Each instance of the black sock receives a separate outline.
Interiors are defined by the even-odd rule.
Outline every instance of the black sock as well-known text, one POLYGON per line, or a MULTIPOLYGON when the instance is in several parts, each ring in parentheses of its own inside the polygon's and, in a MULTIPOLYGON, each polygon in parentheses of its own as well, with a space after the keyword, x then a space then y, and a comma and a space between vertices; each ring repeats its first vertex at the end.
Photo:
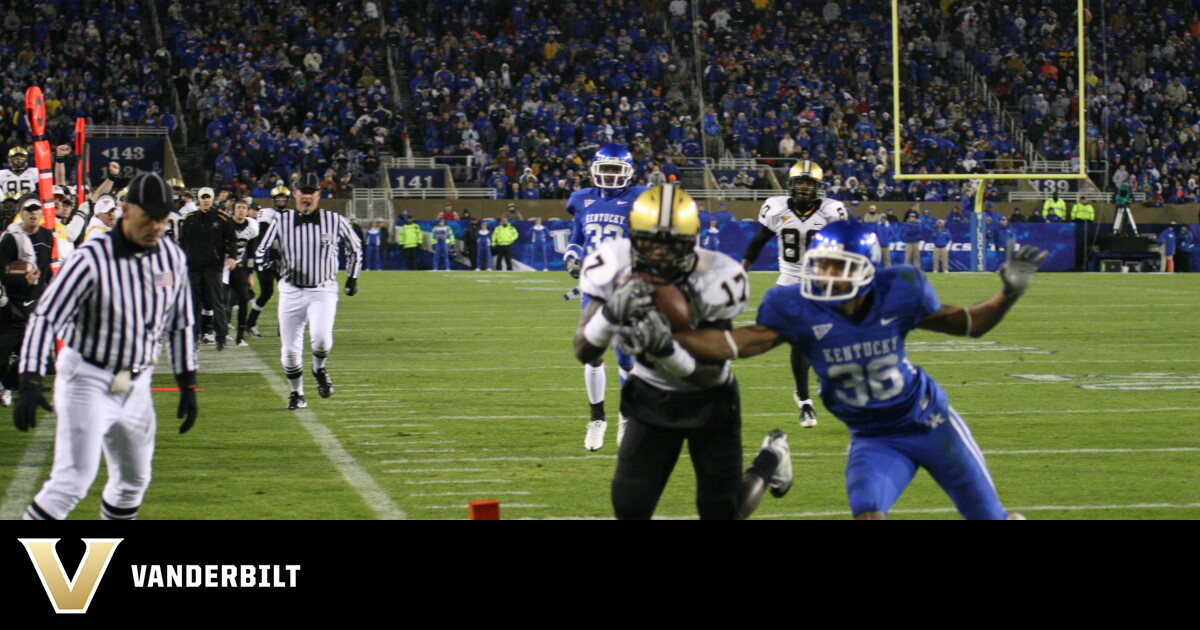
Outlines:
POLYGON ((808 359, 798 344, 792 346, 791 355, 791 365, 796 386, 796 392, 801 400, 810 400, 808 380, 808 373, 810 365, 808 359))
POLYGON ((605 416, 604 401, 591 404, 591 416, 592 420, 604 420, 605 416))
POLYGON ((776 453, 770 449, 764 449, 759 452, 747 473, 756 475, 762 478, 764 481, 769 483, 775 472, 779 464, 779 459, 776 453))

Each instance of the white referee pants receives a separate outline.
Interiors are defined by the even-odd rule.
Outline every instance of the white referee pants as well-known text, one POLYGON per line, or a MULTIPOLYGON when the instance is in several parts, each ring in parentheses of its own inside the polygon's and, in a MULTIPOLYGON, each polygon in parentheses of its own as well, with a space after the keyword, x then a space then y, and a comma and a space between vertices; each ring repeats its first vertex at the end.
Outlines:
POLYGON ((293 374, 303 370, 302 348, 306 321, 308 325, 312 352, 317 355, 327 354, 333 346, 333 330, 338 300, 338 284, 332 281, 328 286, 313 288, 299 288, 281 279, 279 286, 280 301, 278 309, 279 327, 282 340, 281 361, 285 371, 293 374))
POLYGON ((65 345, 57 358, 54 400, 57 418, 54 461, 50 477, 33 501, 53 518, 63 520, 85 495, 97 476, 102 452, 108 468, 108 479, 102 494, 103 501, 116 508, 136 508, 140 505, 151 478, 151 464, 155 443, 156 417, 150 390, 152 368, 135 379, 129 392, 118 395, 110 392, 113 373, 85 362, 77 351, 65 345))

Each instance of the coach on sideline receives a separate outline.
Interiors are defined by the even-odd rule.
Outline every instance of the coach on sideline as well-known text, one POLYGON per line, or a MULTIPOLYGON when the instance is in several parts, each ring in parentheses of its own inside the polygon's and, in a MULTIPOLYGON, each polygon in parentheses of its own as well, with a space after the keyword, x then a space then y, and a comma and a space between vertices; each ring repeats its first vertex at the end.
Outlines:
POLYGON ((57 357, 54 395, 57 417, 54 460, 51 475, 23 516, 27 520, 64 519, 85 495, 97 475, 102 452, 108 465, 108 480, 103 490, 100 517, 109 520, 134 520, 150 481, 157 420, 149 386, 164 334, 167 339, 180 396, 177 418, 185 418, 179 432, 189 431, 197 416, 193 302, 185 255, 173 241, 163 238, 173 206, 173 191, 157 173, 141 173, 130 182, 123 215, 112 230, 81 245, 67 261, 43 295, 30 318, 21 354, 19 394, 14 411, 14 425, 23 432, 36 425, 37 406, 52 410, 42 392, 42 380, 56 335, 65 342, 57 357))
POLYGON ((320 179, 315 173, 305 173, 292 191, 296 201, 296 211, 280 214, 261 240, 256 253, 256 264, 261 267, 270 263, 268 252, 277 241, 280 253, 278 319, 282 345, 281 359, 291 390, 287 409, 296 410, 307 407, 304 395, 302 347, 306 322, 310 326, 313 372, 321 398, 329 398, 333 392, 333 383, 325 367, 328 355, 333 345, 333 330, 338 298, 338 241, 346 247, 346 296, 357 294, 357 279, 362 265, 362 244, 346 219, 340 215, 317 207, 320 196, 320 179))

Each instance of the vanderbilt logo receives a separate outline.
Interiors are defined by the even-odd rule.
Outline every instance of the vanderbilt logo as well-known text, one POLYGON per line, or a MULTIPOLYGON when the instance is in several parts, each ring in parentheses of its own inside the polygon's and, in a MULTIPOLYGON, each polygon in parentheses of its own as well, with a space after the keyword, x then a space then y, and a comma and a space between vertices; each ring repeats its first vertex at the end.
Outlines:
POLYGON ((83 539, 86 550, 73 578, 69 582, 55 547, 59 539, 19 539, 26 549, 57 614, 81 614, 86 613, 96 589, 108 566, 116 547, 124 539, 83 539))

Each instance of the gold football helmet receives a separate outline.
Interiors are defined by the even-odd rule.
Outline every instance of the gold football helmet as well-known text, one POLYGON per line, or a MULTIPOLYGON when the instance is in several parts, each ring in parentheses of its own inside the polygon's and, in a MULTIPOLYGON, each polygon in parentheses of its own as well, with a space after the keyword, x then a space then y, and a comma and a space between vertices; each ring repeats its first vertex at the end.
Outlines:
POLYGON ((682 188, 670 184, 651 187, 638 197, 629 213, 629 225, 635 270, 648 272, 671 282, 676 282, 692 271, 696 263, 695 249, 700 228, 700 222, 696 202, 682 188))
POLYGON ((276 209, 283 210, 287 205, 292 193, 286 186, 281 183, 271 190, 271 195, 274 200, 276 209))
POLYGON ((792 166, 789 172, 789 187, 792 199, 798 203, 811 207, 823 194, 823 169, 817 164, 809 159, 798 162, 792 166))
POLYGON ((29 151, 22 146, 15 146, 8 151, 7 157, 9 166, 14 173, 25 170, 28 166, 28 161, 29 151))

